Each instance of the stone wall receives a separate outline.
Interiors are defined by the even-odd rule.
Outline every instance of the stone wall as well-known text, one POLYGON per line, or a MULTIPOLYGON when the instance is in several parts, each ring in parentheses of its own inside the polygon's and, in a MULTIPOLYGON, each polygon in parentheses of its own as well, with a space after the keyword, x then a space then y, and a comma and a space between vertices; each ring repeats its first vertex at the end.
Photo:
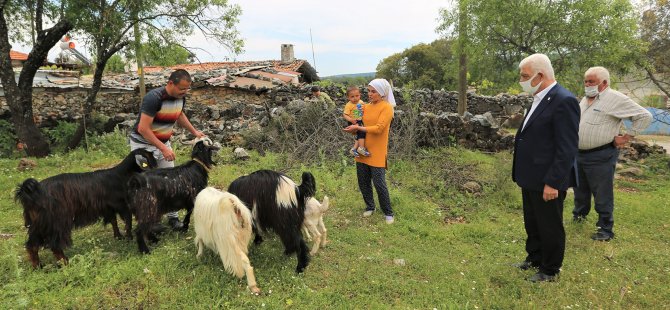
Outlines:
MULTIPOLYGON (((33 104, 34 118, 37 124, 41 127, 50 127, 55 125, 57 121, 74 121, 81 119, 82 105, 85 101, 87 94, 87 89, 78 88, 56 89, 35 88, 33 91, 33 104)), ((113 116, 119 114, 137 113, 139 102, 137 96, 134 92, 121 90, 104 90, 99 92, 96 99, 97 105, 96 112, 103 115, 113 116)), ((5 97, 0 96, 0 119, 9 119, 10 115, 9 107, 6 104, 5 97)))
MULTIPOLYGON (((187 100, 187 114, 196 127, 215 136, 220 141, 234 144, 238 140, 240 131, 250 128, 260 128, 266 124, 268 112, 275 113, 292 103, 301 104, 310 93, 309 87, 282 86, 262 94, 246 90, 232 88, 205 86, 191 91, 187 100)), ((42 127, 55 125, 57 120, 72 121, 80 119, 83 103, 86 97, 86 89, 69 89, 35 88, 34 93, 34 109, 36 122, 42 127)), ((493 97, 468 93, 468 111, 476 115, 473 120, 491 128, 490 132, 497 131, 500 121, 521 111, 532 103, 532 99, 527 96, 498 95, 493 97)), ((422 90, 403 90, 397 89, 395 93, 398 104, 396 108, 396 118, 402 118, 403 111, 416 106, 423 116, 449 115, 449 119, 453 119, 457 104, 457 92, 422 90)), ((107 129, 119 123, 122 128, 132 126, 139 110, 140 101, 135 91, 105 89, 98 93, 96 111, 98 115, 109 117, 112 126, 108 123, 107 129)), ((347 100, 344 87, 328 86, 323 88, 323 92, 328 93, 341 110, 347 100)), ((9 110, 4 101, 4 97, 0 97, 0 118, 9 118, 9 110)), ((367 101, 367 90, 362 88, 362 99, 367 101)), ((458 123, 451 122, 450 131, 460 132, 452 126, 458 123)), ((474 117, 470 115, 465 118, 466 123, 474 117)), ((470 141, 473 146, 482 142, 470 141)), ((482 136, 500 136, 484 134, 482 136)))
MULTIPOLYGON (((433 90, 424 89, 414 90, 410 90, 396 89, 394 92, 395 98, 400 108, 410 103, 417 103, 422 111, 434 113, 438 114, 444 112, 456 112, 458 100, 458 92, 453 91, 433 90)), ((503 94, 495 96, 481 96, 471 92, 467 94, 468 106, 468 111, 472 114, 483 114, 490 111, 495 117, 500 117, 509 116, 519 112, 528 107, 532 104, 532 98, 524 95, 518 96, 503 94)), ((347 100, 343 89, 333 86, 324 88, 325 91, 335 97, 340 102, 345 103, 347 100)), ((367 99, 367 89, 362 88, 362 96, 367 99)))

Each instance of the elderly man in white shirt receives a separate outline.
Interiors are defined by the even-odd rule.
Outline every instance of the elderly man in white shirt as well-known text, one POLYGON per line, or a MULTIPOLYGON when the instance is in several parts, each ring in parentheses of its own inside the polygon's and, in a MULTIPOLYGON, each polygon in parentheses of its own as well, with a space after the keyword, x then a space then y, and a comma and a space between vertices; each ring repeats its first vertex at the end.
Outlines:
POLYGON ((643 131, 650 124, 652 117, 651 113, 625 95, 610 88, 610 79, 608 70, 603 67, 592 67, 587 70, 584 75, 585 97, 580 101, 581 117, 579 131, 579 153, 577 157, 579 180, 579 185, 574 188, 574 200, 573 221, 578 222, 583 222, 591 209, 591 197, 594 196, 594 208, 598 214, 597 231, 591 238, 598 241, 608 241, 614 237, 613 227, 614 221, 613 213, 614 209, 613 184, 615 167, 618 157, 618 149, 626 145, 632 137, 643 131), (632 120, 632 128, 625 134, 620 134, 624 118, 632 120))

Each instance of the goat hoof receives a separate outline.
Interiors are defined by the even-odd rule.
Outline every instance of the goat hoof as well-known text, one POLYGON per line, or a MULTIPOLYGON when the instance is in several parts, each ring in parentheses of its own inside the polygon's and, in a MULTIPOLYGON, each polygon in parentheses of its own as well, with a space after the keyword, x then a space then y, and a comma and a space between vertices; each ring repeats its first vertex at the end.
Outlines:
POLYGON ((258 287, 254 286, 255 287, 250 287, 250 290, 253 295, 259 296, 261 294, 261 290, 258 287))

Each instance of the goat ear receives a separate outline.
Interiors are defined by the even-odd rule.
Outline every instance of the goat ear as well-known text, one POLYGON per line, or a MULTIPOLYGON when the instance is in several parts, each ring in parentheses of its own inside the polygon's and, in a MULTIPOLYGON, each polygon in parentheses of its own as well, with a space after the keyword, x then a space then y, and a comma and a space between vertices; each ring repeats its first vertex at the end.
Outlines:
POLYGON ((136 163, 140 168, 144 170, 150 168, 149 162, 145 156, 138 154, 136 156, 135 154, 135 159, 136 163))

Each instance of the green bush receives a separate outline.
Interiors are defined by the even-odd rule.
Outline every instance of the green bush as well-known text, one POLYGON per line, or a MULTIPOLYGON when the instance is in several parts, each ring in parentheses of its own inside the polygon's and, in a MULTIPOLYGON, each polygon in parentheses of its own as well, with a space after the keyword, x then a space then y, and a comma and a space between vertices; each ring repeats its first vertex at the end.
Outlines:
POLYGON ((16 149, 16 144, 18 140, 16 135, 14 129, 13 125, 9 122, 5 120, 0 120, 0 157, 7 158, 15 156, 18 151, 16 149))
POLYGON ((57 152, 63 152, 65 149, 69 140, 71 139, 75 132, 77 128, 78 124, 64 121, 58 121, 57 126, 53 128, 46 128, 42 129, 43 135, 49 140, 51 145, 52 151, 57 152))
POLYGON ((105 133, 98 135, 90 135, 88 139, 89 145, 89 149, 92 150, 100 151, 106 154, 114 154, 118 157, 122 157, 128 154, 130 150, 128 143, 128 134, 123 130, 119 130, 117 127, 113 132, 109 133, 105 133))

